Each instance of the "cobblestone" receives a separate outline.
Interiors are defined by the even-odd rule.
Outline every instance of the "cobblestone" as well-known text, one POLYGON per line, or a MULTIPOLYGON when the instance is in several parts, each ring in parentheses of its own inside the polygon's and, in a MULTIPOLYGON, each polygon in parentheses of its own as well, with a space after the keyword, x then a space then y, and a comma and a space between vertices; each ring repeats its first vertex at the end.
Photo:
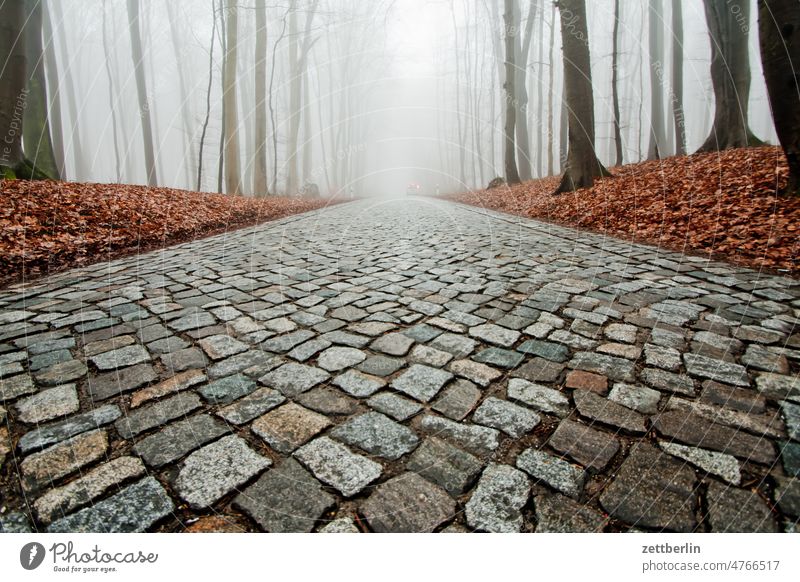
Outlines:
POLYGON ((424 206, 408 200, 354 202, 136 256, 90 265, 0 291, 0 495, 6 508, 0 520, 5 530, 100 531, 600 531, 752 531, 797 529, 800 468, 800 335, 796 331, 800 281, 570 229, 430 199, 424 206))

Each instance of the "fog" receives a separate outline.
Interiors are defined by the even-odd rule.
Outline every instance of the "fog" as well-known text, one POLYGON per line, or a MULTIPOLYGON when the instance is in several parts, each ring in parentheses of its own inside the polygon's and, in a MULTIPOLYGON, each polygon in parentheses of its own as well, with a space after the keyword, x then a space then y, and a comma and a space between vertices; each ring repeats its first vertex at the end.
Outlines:
MULTIPOLYGON (((142 125, 148 116, 152 127, 157 185, 208 191, 231 191, 223 176, 227 164, 238 164, 240 194, 266 195, 256 187, 257 127, 262 124, 266 133, 266 177, 269 194, 309 193, 315 183, 321 195, 405 196, 410 184, 419 184, 421 194, 483 188, 494 176, 503 176, 503 89, 498 72, 498 47, 502 51, 502 0, 266 0, 267 120, 257 118, 257 1, 145 0, 139 1, 147 116, 138 99, 127 0, 49 0, 45 6, 53 34, 45 28, 45 53, 53 48, 47 67, 58 76, 61 123, 54 131, 64 143, 63 179, 98 182, 148 183, 148 169, 143 146, 142 125), (237 46, 235 80, 236 127, 227 133, 223 126, 224 42, 237 46), (219 163, 228 139, 236 139, 239 155, 219 163), (235 38, 223 34, 232 9, 238 22, 235 38)), ((521 31, 533 17, 531 46, 525 62, 529 100, 526 111, 533 177, 548 175, 548 150, 553 158, 552 173, 561 171, 563 65, 557 12, 550 1, 519 2, 521 31)), ((618 41, 620 120, 624 164, 646 159, 650 134, 650 75, 654 72, 648 61, 648 3, 638 0, 622 0, 618 41)), ((687 152, 694 152, 708 136, 715 113, 710 71, 711 48, 702 1, 663 2, 664 71, 671 69, 671 7, 683 6, 683 102, 687 152)), ((597 153, 606 166, 615 163, 611 83, 614 0, 587 2, 597 153)), ((751 73, 749 125, 759 139, 776 144, 758 52, 755 0, 749 30, 751 73)), ((667 156, 676 152, 675 129, 667 122, 667 156)), ((667 74, 664 89, 669 121, 670 88, 667 74)))

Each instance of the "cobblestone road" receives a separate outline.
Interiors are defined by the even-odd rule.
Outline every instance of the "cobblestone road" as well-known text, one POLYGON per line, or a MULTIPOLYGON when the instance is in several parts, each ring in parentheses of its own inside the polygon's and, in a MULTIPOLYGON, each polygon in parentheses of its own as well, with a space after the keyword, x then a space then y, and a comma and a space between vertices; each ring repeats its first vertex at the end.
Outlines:
POLYGON ((426 199, 379 203, 358 202, 143 255, 84 268, 0 292, 0 522, 5 531, 460 531, 795 531, 800 513, 800 282, 539 223, 426 199))

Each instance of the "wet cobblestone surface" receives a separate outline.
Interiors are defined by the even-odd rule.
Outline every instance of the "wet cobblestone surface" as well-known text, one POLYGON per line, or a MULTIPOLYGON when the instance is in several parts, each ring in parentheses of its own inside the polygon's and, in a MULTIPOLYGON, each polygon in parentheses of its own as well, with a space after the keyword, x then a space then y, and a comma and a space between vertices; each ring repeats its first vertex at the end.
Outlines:
POLYGON ((3 531, 521 531, 797 531, 800 514, 800 281, 518 218, 442 202, 410 199, 386 202, 355 202, 146 254, 82 268, 0 291, 0 523, 3 531))

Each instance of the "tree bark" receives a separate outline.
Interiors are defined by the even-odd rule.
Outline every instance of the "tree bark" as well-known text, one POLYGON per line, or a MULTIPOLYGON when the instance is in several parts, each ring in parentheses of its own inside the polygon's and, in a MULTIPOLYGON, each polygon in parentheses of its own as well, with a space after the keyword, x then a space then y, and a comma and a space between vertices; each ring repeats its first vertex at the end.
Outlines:
POLYGON ((49 120, 42 40, 42 5, 40 0, 25 0, 26 21, 25 30, 27 65, 27 80, 28 98, 23 121, 23 138, 25 155, 31 162, 33 167, 54 179, 59 179, 59 170, 56 162, 52 143, 49 120))
POLYGON ((649 29, 648 41, 650 65, 650 87, 651 93, 650 138, 648 150, 648 159, 660 159, 666 152, 666 135, 665 116, 663 95, 664 91, 663 84, 664 75, 663 64, 663 19, 662 0, 650 0, 648 13, 649 29))
POLYGON ((506 99, 504 132, 505 136, 505 176, 507 184, 516 184, 521 182, 517 167, 515 155, 516 151, 515 139, 516 111, 515 103, 516 95, 515 83, 516 79, 516 64, 515 60, 517 52, 516 44, 518 24, 515 19, 515 0, 504 0, 505 46, 505 81, 504 86, 506 99))
POLYGON ((672 105, 673 119, 676 138, 676 154, 681 155, 686 155, 686 135, 683 93, 684 89, 683 74, 683 27, 682 4, 681 0, 672 0, 672 30, 673 34, 672 49, 672 105))
POLYGON ((255 57, 255 164, 254 183, 253 187, 255 196, 264 196, 269 194, 267 182, 267 109, 266 105, 267 93, 267 74, 266 70, 267 56, 267 33, 266 0, 256 0, 255 14, 256 22, 255 57))
POLYGON ((44 38, 48 39, 44 47, 44 55, 47 90, 49 99, 48 108, 50 119, 50 126, 54 156, 60 179, 66 179, 65 153, 63 138, 61 101, 60 86, 58 74, 58 67, 53 40, 53 34, 48 2, 42 2, 43 26, 44 38))
MULTIPOLYGON (((750 24, 750 2, 742 2, 734 5, 739 9, 734 11, 728 3, 717 0, 704 0, 704 7, 710 36, 712 56, 710 69, 716 107, 714 120, 710 134, 698 151, 712 151, 764 144, 754 136, 749 127, 748 105, 751 80, 751 72, 749 64, 748 35, 750 24)), ((795 2, 794 10, 798 10, 795 2)))
POLYGON ((621 15, 620 12, 620 0, 614 0, 614 22, 612 34, 612 93, 613 115, 613 121, 615 152, 615 166, 621 166, 623 163, 623 154, 621 130, 618 78, 619 54, 619 28, 621 15))
MULTIPOLYGON (((527 89, 527 66, 532 38, 535 8, 535 3, 531 1, 523 37, 516 42, 519 51, 516 60, 514 87, 514 98, 516 126, 517 164, 520 180, 525 181, 532 179, 532 164, 530 150, 530 141, 528 127, 528 111, 529 97, 527 89)), ((521 16, 519 8, 514 1, 514 20, 515 26, 519 27, 521 23, 521 16)))
POLYGON ((140 28, 139 0, 128 0, 127 4, 133 61, 139 106, 139 111, 143 136, 145 161, 147 176, 147 184, 152 187, 157 185, 156 163, 152 131, 151 114, 148 98, 145 78, 144 61, 140 28))
POLYGON ((554 176, 554 97, 555 89, 554 85, 555 67, 555 23, 556 7, 554 3, 551 10, 550 29, 549 75, 547 133, 548 134, 547 153, 547 176, 554 176))
POLYGON ((0 167, 13 170, 23 164, 24 160, 22 143, 23 135, 23 118, 28 96, 26 85, 26 71, 27 67, 24 19, 24 8, 21 0, 7 0, 0 4, 0 167))
POLYGON ((108 87, 108 95, 111 117, 116 173, 116 179, 119 184, 122 180, 122 169, 119 142, 117 112, 117 101, 114 94, 114 86, 111 59, 112 52, 109 45, 107 26, 107 20, 108 8, 107 1, 103 0, 102 11, 103 9, 102 24, 102 32, 103 44, 105 55, 104 61, 108 87))
POLYGON ((200 191, 202 187, 203 157, 207 131, 210 119, 211 101, 211 92, 213 81, 214 48, 215 44, 217 28, 217 7, 216 0, 212 0, 212 29, 209 56, 208 79, 206 95, 206 110, 201 132, 199 144, 198 158, 197 179, 196 191, 200 191))
POLYGON ((194 135, 194 122, 191 105, 192 101, 189 92, 190 82, 187 78, 186 67, 182 66, 183 61, 181 50, 183 45, 179 27, 179 18, 176 12, 176 2, 166 2, 167 12, 170 29, 170 34, 174 55, 178 70, 178 79, 180 91, 180 107, 186 150, 182 158, 187 184, 190 184, 193 173, 191 165, 196 158, 194 135))
POLYGON ((241 193, 240 160, 239 155, 238 126, 237 74, 238 20, 237 0, 226 0, 226 41, 223 68, 223 88, 225 143, 224 151, 225 165, 225 185, 226 193, 237 195, 241 193))
POLYGON ((800 65, 800 14, 796 0, 759 0, 758 13, 760 41, 760 49, 768 95, 777 135, 787 160, 789 168, 788 183, 785 192, 790 195, 800 196, 800 77, 797 72, 800 65))
POLYGON ((566 101, 569 111, 568 135, 569 145, 566 169, 556 193, 566 192, 592 187, 595 177, 608 175, 607 171, 596 156, 594 145, 595 136, 593 92, 591 74, 588 31, 585 4, 585 0, 559 0, 561 27, 564 58, 564 78, 566 101))

